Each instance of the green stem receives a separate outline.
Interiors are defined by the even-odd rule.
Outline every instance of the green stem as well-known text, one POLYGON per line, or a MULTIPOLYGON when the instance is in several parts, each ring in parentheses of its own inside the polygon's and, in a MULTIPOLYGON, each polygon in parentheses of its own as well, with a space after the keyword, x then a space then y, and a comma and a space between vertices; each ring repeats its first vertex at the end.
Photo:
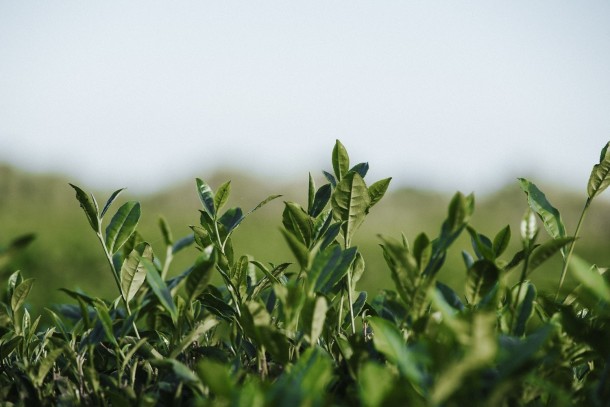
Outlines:
MULTIPOLYGON (((514 325, 518 307, 521 292, 523 284, 527 275, 527 270, 529 266, 529 261, 531 250, 528 246, 526 257, 525 258, 523 267, 519 281, 519 286, 517 292, 515 303, 513 308, 513 312, 510 325, 511 332, 514 331, 514 325)), ((528 245, 529 247, 529 242, 528 245)))
POLYGON ((555 301, 557 301, 560 291, 563 285, 569 264, 579 232, 587 211, 592 201, 592 198, 588 197, 580 216, 576 229, 574 236, 574 240, 571 242, 569 250, 567 255, 564 260, 563 268, 561 274, 559 285, 557 291, 555 295, 555 301))
MULTIPOLYGON (((118 273, 114 266, 112 259, 112 256, 109 252, 104 241, 102 234, 99 230, 97 235, 100 242, 103 248, 112 273, 123 303, 126 309, 128 316, 131 316, 131 311, 126 297, 122 289, 118 273)), ((134 320, 132 324, 137 338, 140 339, 140 336, 134 320)))

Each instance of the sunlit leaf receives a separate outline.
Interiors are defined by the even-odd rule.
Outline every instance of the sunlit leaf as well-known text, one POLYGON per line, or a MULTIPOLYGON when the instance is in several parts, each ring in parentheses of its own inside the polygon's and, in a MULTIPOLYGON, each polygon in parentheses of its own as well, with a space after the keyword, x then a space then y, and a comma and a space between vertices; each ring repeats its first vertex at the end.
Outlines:
POLYGON ((218 187, 218 189, 214 196, 214 205, 216 212, 220 211, 229 198, 231 190, 231 181, 227 181, 218 187))
POLYGON ((134 249, 124 261, 121 267, 120 272, 121 289, 126 297, 126 301, 130 302, 134 297, 146 279, 146 269, 143 263, 142 264, 143 259, 153 260, 153 255, 152 248, 146 243, 141 243, 134 249))
POLYGON ((116 253, 129 238, 136 229, 141 214, 139 202, 130 201, 122 205, 112 219, 106 230, 106 237, 105 242, 109 253, 112 254, 116 253))
POLYGON ((360 175, 356 173, 348 173, 338 184, 332 196, 331 202, 335 218, 343 222, 342 229, 346 244, 348 246, 355 231, 363 221, 370 206, 370 198, 366 184, 360 175))
POLYGON ((159 272, 151 261, 147 259, 141 259, 147 271, 146 274, 146 280, 163 307, 168 311, 174 323, 177 319, 177 310, 174 302, 171 296, 171 294, 165 282, 161 277, 159 272))
POLYGON ((374 206, 377 203, 382 199, 386 192, 392 179, 391 176, 390 178, 386 178, 378 181, 372 184, 368 189, 369 194, 370 198, 370 207, 374 206))
POLYGON ((339 140, 336 140, 335 146, 334 146, 332 154, 332 164, 336 179, 340 182, 345 174, 348 173, 349 167, 349 157, 347 151, 343 145, 339 140))
POLYGON ((588 182, 587 191, 589 198, 592 199, 597 195, 604 191, 610 184, 610 152, 609 150, 610 142, 604 146, 601 152, 599 162, 598 164, 594 165, 588 182))
POLYGON ((32 287, 34 282, 34 278, 29 278, 20 283, 14 290, 11 297, 11 308, 14 313, 18 311, 21 307, 25 301, 32 287))
POLYGON ((216 212, 214 202, 214 194, 210 186, 201 179, 196 177, 196 185, 198 194, 201 202, 205 210, 212 218, 216 219, 216 212))

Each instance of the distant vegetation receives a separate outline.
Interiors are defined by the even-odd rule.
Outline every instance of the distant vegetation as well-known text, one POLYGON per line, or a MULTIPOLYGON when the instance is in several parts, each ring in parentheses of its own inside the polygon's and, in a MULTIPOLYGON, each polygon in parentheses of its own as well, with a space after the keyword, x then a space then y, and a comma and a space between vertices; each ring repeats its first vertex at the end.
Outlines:
MULTIPOLYGON (((12 268, 21 269, 38 280, 30 300, 36 310, 65 301, 67 296, 58 289, 65 287, 96 293, 101 296, 110 296, 114 289, 112 281, 99 278, 107 265, 97 249, 95 238, 89 233, 87 224, 80 214, 67 178, 26 173, 6 165, 0 167, 0 247, 7 245, 12 238, 32 232, 35 236, 33 243, 15 259, 12 268)), ((422 230, 431 235, 438 231, 451 194, 403 187, 391 190, 364 222, 355 241, 366 259, 370 270, 359 283, 359 288, 372 292, 388 286, 391 281, 384 262, 378 234, 397 235, 403 233, 410 239, 422 230)), ((220 171, 212 175, 201 174, 215 187, 230 179, 235 192, 229 204, 244 207, 255 205, 257 197, 282 193, 283 199, 268 204, 242 225, 233 240, 240 251, 263 261, 277 262, 291 255, 280 231, 281 223, 278 219, 283 209, 282 200, 304 201, 303 186, 308 178, 284 184, 276 184, 238 172, 220 171), (260 240, 253 236, 266 236, 260 240)), ((186 181, 167 190, 145 196, 133 196, 126 190, 123 197, 140 201, 143 209, 138 231, 156 248, 163 240, 158 228, 159 217, 164 217, 177 236, 191 233, 188 225, 198 224, 199 201, 192 181, 186 181)), ((477 196, 476 211, 471 222, 480 231, 490 233, 508 224, 516 231, 527 204, 516 180, 513 184, 502 186, 495 192, 483 197, 477 196)), ((610 252, 605 244, 610 238, 610 203, 602 198, 592 209, 583 226, 582 243, 576 251, 584 257, 599 265, 610 264, 610 252)), ((582 191, 563 190, 558 184, 543 187, 550 200, 559 208, 569 229, 574 230, 582 205, 582 191)), ((444 277, 460 286, 464 276, 460 249, 456 248, 449 253, 444 277)), ((551 263, 542 267, 533 277, 542 284, 554 284, 557 277, 556 264, 551 263)), ((190 265, 190 256, 185 253, 174 260, 170 275, 177 275, 190 265)), ((464 235, 459 242, 462 248, 470 247, 468 240, 464 235)), ((109 192, 99 191, 95 195, 108 196, 109 192)), ((324 178, 320 172, 316 178, 320 181, 324 178)), ((10 270, 4 269, 5 279, 10 270)), ((195 249, 187 249, 194 255, 195 249)))

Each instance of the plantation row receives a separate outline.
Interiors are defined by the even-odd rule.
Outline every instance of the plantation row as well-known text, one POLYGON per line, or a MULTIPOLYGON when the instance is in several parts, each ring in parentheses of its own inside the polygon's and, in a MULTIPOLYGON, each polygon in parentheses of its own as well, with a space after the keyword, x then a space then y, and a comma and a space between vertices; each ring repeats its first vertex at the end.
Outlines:
MULTIPOLYGON (((509 225, 489 237, 469 225, 475 209, 474 195, 454 194, 437 236, 416 235, 410 243, 406 237, 379 236, 387 269, 370 269, 352 240, 369 212, 382 199, 390 183, 390 177, 367 185, 368 163, 351 166, 346 148, 337 140, 332 153, 332 172, 323 172, 327 182, 318 188, 310 174, 306 203, 285 202, 281 220, 283 236, 295 259, 277 265, 239 254, 231 239, 243 220, 279 195, 269 196, 247 213, 240 208, 225 209, 232 189, 229 181, 214 189, 199 178, 195 186, 202 205, 198 223, 188 236, 175 240, 167 223, 159 222, 164 247, 154 249, 137 230, 141 210, 139 202, 125 202, 110 218, 109 211, 122 190, 115 191, 102 207, 94 197, 73 184, 77 199, 108 263, 108 277, 116 283, 117 297, 111 301, 66 288, 62 289, 74 301, 44 311, 53 322, 48 328, 27 310, 27 297, 35 281, 18 270, 9 277, 0 308, 0 399, 4 405, 89 405, 374 406, 394 405, 433 406, 487 405, 492 406, 605 406, 610 398, 610 283, 605 269, 590 264, 573 253, 583 220, 594 199, 610 185, 610 154, 607 143, 590 175, 584 208, 573 235, 568 233, 559 212, 531 180, 518 179, 526 198, 519 236, 520 251, 506 254, 513 234, 509 225), (554 255, 562 258, 555 292, 539 292, 529 278, 536 269, 554 255), (390 273, 395 286, 372 295, 357 288, 363 273, 390 273), (444 270, 446 255, 463 233, 470 237, 471 247, 462 251, 463 270, 444 270), (199 253, 187 270, 169 278, 173 258, 192 245, 199 253), (466 274, 466 287, 450 287, 437 279, 440 271, 466 274), (568 272, 580 285, 568 292, 562 288, 568 272)), ((0 253, 0 265, 9 263, 11 256, 25 248, 32 238, 24 235, 0 253)))

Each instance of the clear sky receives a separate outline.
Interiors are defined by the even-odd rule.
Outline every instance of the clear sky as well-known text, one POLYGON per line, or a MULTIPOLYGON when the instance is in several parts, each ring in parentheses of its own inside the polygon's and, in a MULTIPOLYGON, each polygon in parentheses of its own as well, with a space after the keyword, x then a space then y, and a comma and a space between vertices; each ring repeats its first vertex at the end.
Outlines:
POLYGON ((478 192, 487 190, 524 174, 584 189, 592 165, 598 160, 601 147, 610 139, 610 1, 240 1, 48 1, 4 1, 0 3, 0 160, 31 170, 64 172, 88 187, 123 187, 133 190, 152 190, 191 176, 204 177, 218 167, 236 167, 283 179, 296 175, 306 181, 306 173, 330 167, 330 154, 336 137, 345 144, 354 162, 367 160, 371 166, 371 179, 393 176, 396 184, 478 192))

